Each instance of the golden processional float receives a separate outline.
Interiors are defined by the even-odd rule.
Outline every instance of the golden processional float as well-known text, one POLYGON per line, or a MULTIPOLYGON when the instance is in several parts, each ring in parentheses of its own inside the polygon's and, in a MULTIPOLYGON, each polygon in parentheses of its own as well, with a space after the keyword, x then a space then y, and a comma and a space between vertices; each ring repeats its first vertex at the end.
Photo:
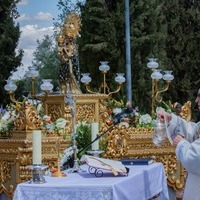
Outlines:
MULTIPOLYGON (((125 81, 122 74, 118 74, 115 79, 118 85, 115 91, 110 91, 106 82, 106 74, 109 68, 106 62, 101 63, 100 69, 103 75, 103 82, 98 92, 93 92, 89 85, 91 79, 87 73, 83 74, 82 81, 85 84, 88 94, 83 94, 80 89, 73 72, 73 59, 77 52, 76 40, 79 34, 81 23, 79 15, 72 13, 66 17, 65 22, 57 39, 59 57, 61 61, 60 76, 60 94, 53 94, 49 93, 51 87, 43 87, 45 94, 41 96, 35 96, 34 91, 34 83, 37 73, 32 67, 30 70, 29 77, 32 82, 32 97, 42 100, 42 106, 45 114, 51 116, 53 121, 63 116, 67 120, 66 135, 65 140, 56 133, 46 134, 44 133, 42 137, 42 163, 46 165, 50 168, 58 165, 58 151, 61 152, 66 148, 71 145, 72 118, 70 105, 65 101, 69 91, 76 100, 74 103, 76 111, 75 119, 75 123, 79 121, 84 121, 88 123, 94 122, 98 122, 100 125, 99 135, 103 133, 111 127, 107 104, 112 94, 118 92, 125 81), (59 137, 59 150, 56 142, 59 137)), ((18 116, 15 122, 15 129, 11 132, 12 136, 6 139, 0 139, 0 194, 4 194, 11 199, 17 184, 31 179, 32 175, 32 171, 27 166, 32 164, 33 150, 32 146, 33 144, 32 134, 33 130, 42 130, 42 120, 35 108, 27 101, 20 103, 14 99, 14 89, 7 87, 11 99, 15 104, 18 111, 18 116)), ((154 145, 152 141, 153 132, 153 128, 144 128, 126 127, 122 125, 118 125, 113 128, 107 133, 106 138, 107 146, 103 155, 104 157, 113 159, 130 158, 139 158, 152 157, 157 161, 163 163, 167 177, 168 185, 172 187, 177 191, 181 191, 184 186, 185 172, 183 168, 177 160, 175 154, 175 150, 168 141, 160 147, 154 145)), ((180 113, 184 118, 188 116, 188 111, 192 106, 187 103, 180 113)))

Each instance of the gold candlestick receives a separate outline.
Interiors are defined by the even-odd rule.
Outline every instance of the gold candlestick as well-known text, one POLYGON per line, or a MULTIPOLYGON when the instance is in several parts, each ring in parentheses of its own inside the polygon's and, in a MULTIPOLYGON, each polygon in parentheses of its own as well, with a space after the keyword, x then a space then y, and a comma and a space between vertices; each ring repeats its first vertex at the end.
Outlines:
POLYGON ((53 173, 52 172, 52 177, 66 177, 67 175, 63 172, 60 170, 60 157, 59 156, 60 152, 59 148, 60 144, 60 140, 61 139, 57 138, 56 145, 58 157, 57 162, 57 171, 53 173))

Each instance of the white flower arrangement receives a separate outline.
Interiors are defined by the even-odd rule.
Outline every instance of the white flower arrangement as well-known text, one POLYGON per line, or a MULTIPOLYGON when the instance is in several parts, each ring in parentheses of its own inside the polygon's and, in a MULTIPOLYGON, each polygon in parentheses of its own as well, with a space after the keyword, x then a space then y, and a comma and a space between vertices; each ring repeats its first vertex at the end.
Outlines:
POLYGON ((60 118, 58 119, 54 122, 51 121, 51 117, 47 115, 44 115, 43 118, 45 130, 48 134, 49 133, 56 131, 59 133, 62 133, 67 123, 66 119, 62 118, 60 118))
POLYGON ((148 114, 143 114, 145 115, 141 115, 139 119, 139 124, 147 124, 152 122, 152 119, 150 115, 148 114))
POLYGON ((55 129, 59 131, 60 130, 64 129, 66 125, 67 122, 66 119, 62 118, 60 118, 56 120, 55 125, 55 129))
POLYGON ((144 127, 149 128, 147 127, 152 127, 154 122, 153 123, 152 117, 148 114, 143 114, 145 115, 141 115, 139 118, 139 123, 137 127, 144 127))
POLYGON ((64 151, 64 153, 61 157, 60 163, 62 167, 70 158, 71 158, 74 152, 74 151, 73 147, 68 147, 70 148, 66 148, 64 151))
POLYGON ((14 128, 14 122, 16 118, 16 111, 14 109, 8 108, 8 110, 4 109, 1 106, 0 113, 0 134, 2 135, 8 132, 14 128))

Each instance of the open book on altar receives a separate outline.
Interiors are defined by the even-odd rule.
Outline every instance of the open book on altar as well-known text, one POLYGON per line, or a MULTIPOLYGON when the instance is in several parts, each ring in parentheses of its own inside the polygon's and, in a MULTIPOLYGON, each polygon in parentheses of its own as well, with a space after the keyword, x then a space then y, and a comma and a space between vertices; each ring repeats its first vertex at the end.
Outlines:
POLYGON ((112 173, 116 176, 120 173, 127 174, 128 172, 127 168, 123 165, 121 161, 118 161, 109 159, 101 158, 93 156, 83 155, 81 159, 81 163, 82 162, 86 164, 91 167, 102 169, 108 170, 114 172, 112 173))

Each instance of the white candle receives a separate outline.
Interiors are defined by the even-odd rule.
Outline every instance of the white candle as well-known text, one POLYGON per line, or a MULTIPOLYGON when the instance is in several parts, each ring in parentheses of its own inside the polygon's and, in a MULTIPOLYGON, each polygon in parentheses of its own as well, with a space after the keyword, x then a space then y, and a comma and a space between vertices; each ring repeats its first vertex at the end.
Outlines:
POLYGON ((33 141, 32 145, 33 143, 33 156, 32 154, 33 160, 33 164, 42 164, 42 144, 41 146, 42 141, 42 137, 41 130, 34 130, 32 134, 33 141))
MULTIPOLYGON (((98 129, 99 131, 98 123, 94 122, 93 124, 92 122, 91 129, 91 138, 92 142, 98 135, 99 133, 98 129)), ((99 150, 99 140, 98 140, 93 143, 92 144, 92 150, 99 150)))

